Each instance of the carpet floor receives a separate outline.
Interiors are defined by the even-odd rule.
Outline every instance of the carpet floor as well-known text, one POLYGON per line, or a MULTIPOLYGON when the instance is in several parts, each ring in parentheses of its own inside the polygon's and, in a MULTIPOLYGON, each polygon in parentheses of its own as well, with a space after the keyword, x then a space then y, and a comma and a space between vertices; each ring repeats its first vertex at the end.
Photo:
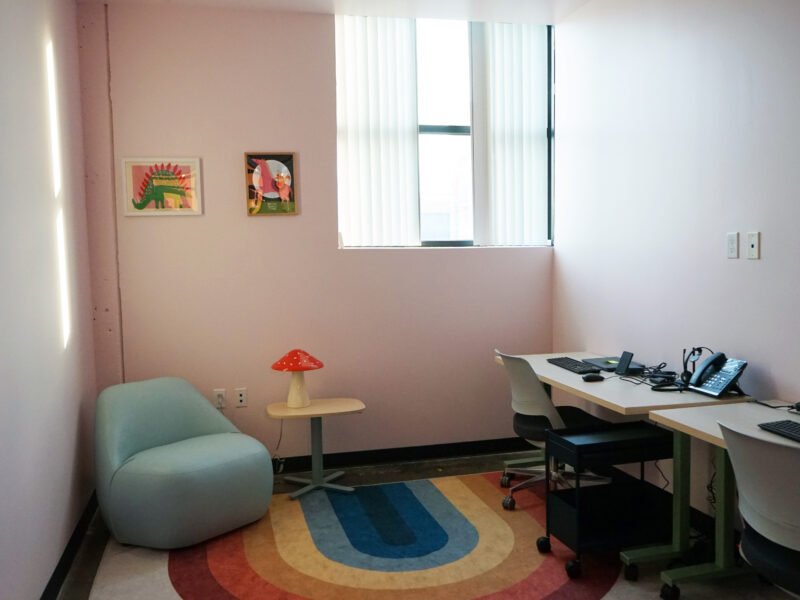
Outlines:
POLYGON ((143 598, 228 599, 468 599, 475 598, 510 599, 592 600, 604 597, 616 581, 621 567, 614 554, 585 556, 583 561, 584 577, 569 580, 563 565, 574 555, 554 540, 550 554, 541 555, 536 549, 536 539, 544 534, 544 490, 518 493, 516 511, 503 510, 499 474, 461 476, 359 487, 354 494, 318 491, 292 501, 286 494, 275 495, 267 515, 254 524, 190 548, 169 552, 126 547, 109 540, 89 598, 125 600, 143 598))
MULTIPOLYGON (((564 566, 575 555, 552 537, 552 553, 542 555, 536 549, 536 539, 544 534, 545 508, 543 485, 516 493, 517 509, 504 511, 500 503, 506 491, 500 487, 498 473, 462 475, 357 487, 354 494, 317 491, 292 501, 286 494, 275 494, 267 515, 258 522, 193 547, 169 552, 121 545, 109 539, 90 591, 90 600, 182 600, 302 600, 418 600, 483 599, 504 600, 608 600, 657 599, 661 584, 657 565, 642 568, 639 582, 624 581, 616 552, 582 556, 583 577, 568 579, 564 566)), ((735 578, 725 581, 683 585, 682 599, 709 600, 719 598, 777 599, 783 597, 777 590, 735 578)))

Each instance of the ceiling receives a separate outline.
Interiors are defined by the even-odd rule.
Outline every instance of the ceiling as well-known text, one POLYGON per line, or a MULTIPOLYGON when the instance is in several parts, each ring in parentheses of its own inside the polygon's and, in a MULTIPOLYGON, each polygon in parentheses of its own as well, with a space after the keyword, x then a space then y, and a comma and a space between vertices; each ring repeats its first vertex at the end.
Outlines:
POLYGON ((444 18, 479 21, 538 23, 556 23, 590 0, 105 0, 109 4, 148 4, 206 6, 271 10, 286 12, 303 12, 329 14, 344 14, 378 16, 434 18, 444 18))

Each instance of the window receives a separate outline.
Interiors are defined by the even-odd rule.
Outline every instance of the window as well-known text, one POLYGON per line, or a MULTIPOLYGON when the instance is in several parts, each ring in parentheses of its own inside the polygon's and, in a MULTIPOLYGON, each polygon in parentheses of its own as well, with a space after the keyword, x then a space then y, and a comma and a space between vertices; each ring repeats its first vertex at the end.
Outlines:
POLYGON ((473 217, 470 44, 468 23, 458 21, 416 20, 416 49, 418 125, 420 233, 422 243, 438 242, 471 241, 473 237, 473 217))
POLYGON ((339 229, 345 246, 487 245, 544 245, 551 239, 549 218, 551 136, 550 119, 550 30, 540 26, 336 16, 339 229))

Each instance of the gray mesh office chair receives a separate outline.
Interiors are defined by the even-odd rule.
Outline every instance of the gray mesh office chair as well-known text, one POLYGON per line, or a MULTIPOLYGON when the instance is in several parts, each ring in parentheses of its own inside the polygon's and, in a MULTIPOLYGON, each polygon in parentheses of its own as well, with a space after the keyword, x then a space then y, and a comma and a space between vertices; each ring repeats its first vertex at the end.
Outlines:
POLYGON ((739 499, 739 509, 745 525, 740 546, 740 553, 756 572, 793 596, 800 598, 800 444, 772 435, 775 439, 767 440, 749 435, 719 422, 727 447, 737 484, 739 499))
POLYGON ((509 511, 515 508, 514 492, 528 488, 545 478, 544 466, 545 462, 544 444, 547 430, 595 424, 607 423, 577 407, 569 406, 555 406, 552 401, 548 392, 539 379, 528 361, 522 357, 505 354, 496 349, 495 354, 501 358, 507 372, 511 388, 511 405, 514 412, 513 425, 516 434, 538 448, 530 458, 506 461, 501 479, 501 486, 510 488, 508 494, 503 500, 503 507, 509 511), (515 475, 524 475, 528 478, 511 487, 510 483, 515 475))

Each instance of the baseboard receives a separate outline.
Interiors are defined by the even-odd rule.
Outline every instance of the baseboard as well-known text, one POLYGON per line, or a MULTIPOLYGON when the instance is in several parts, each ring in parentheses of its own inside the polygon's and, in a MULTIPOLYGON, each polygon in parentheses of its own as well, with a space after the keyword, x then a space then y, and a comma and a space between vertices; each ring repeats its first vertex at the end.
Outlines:
MULTIPOLYGON (((386 463, 449 458, 460 456, 481 455, 529 450, 534 449, 531 445, 519 437, 499 439, 397 448, 328 454, 324 455, 324 468, 340 468, 371 464, 381 464, 386 463)), ((296 472, 307 471, 311 469, 311 456, 300 456, 282 459, 283 465, 283 472, 296 472)))
POLYGON ((69 572, 93 517, 98 507, 96 494, 93 492, 68 542, 62 555, 53 572, 41 596, 41 600, 55 600, 58 596, 62 586, 69 572))

